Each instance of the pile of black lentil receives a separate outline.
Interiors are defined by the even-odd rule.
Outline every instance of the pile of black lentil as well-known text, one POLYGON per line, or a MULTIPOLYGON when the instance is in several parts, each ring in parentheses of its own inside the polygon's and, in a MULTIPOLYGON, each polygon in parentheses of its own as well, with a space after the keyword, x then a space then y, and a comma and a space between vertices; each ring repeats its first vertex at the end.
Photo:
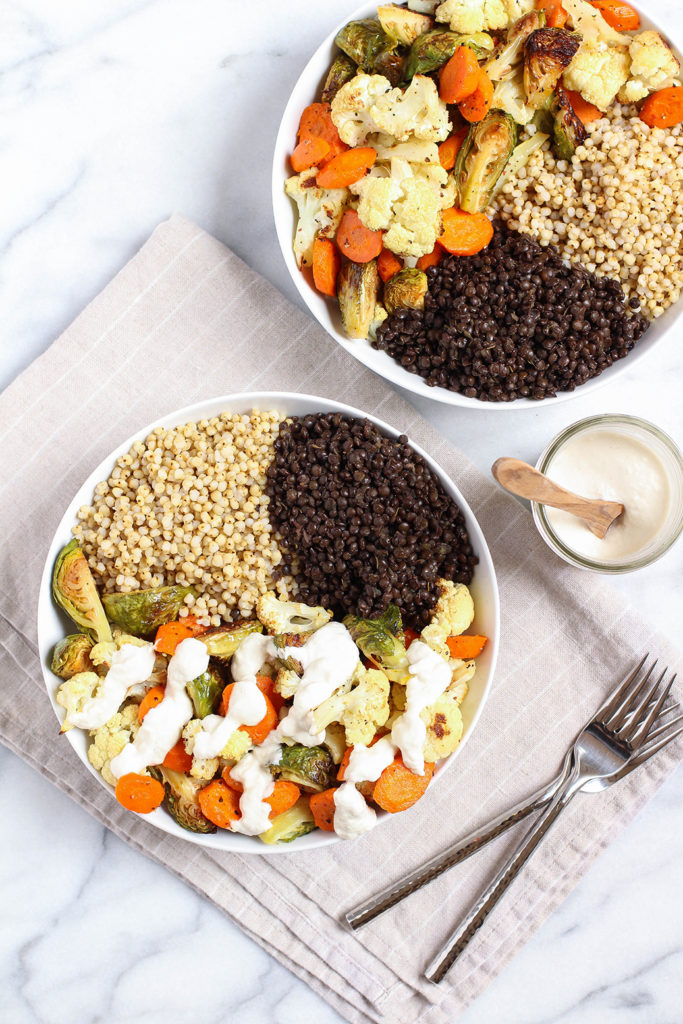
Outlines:
POLYGON ((421 456, 410 447, 406 436, 388 439, 370 421, 345 418, 340 414, 315 414, 282 422, 268 474, 269 518, 277 530, 283 555, 282 571, 296 575, 301 601, 333 609, 337 615, 353 612, 369 618, 381 614, 392 601, 401 609, 405 623, 421 628, 428 622, 439 596, 436 581, 441 578, 470 583, 477 560, 472 550, 461 511, 421 456))
POLYGON ((632 311, 639 308, 638 300, 631 299, 628 307, 619 281, 593 275, 577 264, 565 264, 553 246, 541 246, 533 237, 506 228, 497 222, 491 244, 475 256, 455 257, 446 254, 438 265, 427 270, 429 286, 423 311, 400 309, 383 322, 373 346, 387 352, 406 369, 423 377, 428 385, 442 387, 488 402, 510 401, 521 397, 541 399, 578 387, 627 354, 648 328, 648 320, 632 311))

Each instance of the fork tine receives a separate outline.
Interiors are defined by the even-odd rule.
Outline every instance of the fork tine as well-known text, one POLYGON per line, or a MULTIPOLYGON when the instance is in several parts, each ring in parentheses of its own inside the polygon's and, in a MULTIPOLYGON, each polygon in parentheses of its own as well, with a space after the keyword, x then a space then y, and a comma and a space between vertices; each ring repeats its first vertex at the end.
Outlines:
POLYGON ((679 728, 665 736, 655 743, 648 741, 645 745, 629 762, 629 768, 640 766, 678 737, 683 734, 683 724, 679 728))
POLYGON ((644 740, 666 699, 676 678, 675 673, 665 686, 655 704, 648 711, 648 705, 655 695, 659 687, 663 682, 669 669, 665 667, 661 674, 647 694, 631 712, 628 723, 619 730, 620 738, 629 741, 635 750, 644 740))
POLYGON ((616 705, 631 685, 640 672, 649 655, 648 651, 636 667, 618 687, 611 693, 607 697, 594 716, 593 721, 600 719, 604 720, 604 716, 611 715, 616 705))
POLYGON ((667 709, 667 711, 662 713, 657 719, 655 723, 656 727, 651 729, 647 736, 643 749, 660 736, 676 725, 683 722, 683 714, 681 714, 669 722, 662 724, 661 720, 670 709, 667 709))
POLYGON ((603 725, 607 728, 615 730, 622 724, 627 713, 631 710, 631 706, 646 685, 657 663, 656 659, 648 669, 643 679, 638 681, 637 674, 634 674, 635 684, 621 689, 620 699, 611 703, 617 707, 612 706, 602 718, 603 725))

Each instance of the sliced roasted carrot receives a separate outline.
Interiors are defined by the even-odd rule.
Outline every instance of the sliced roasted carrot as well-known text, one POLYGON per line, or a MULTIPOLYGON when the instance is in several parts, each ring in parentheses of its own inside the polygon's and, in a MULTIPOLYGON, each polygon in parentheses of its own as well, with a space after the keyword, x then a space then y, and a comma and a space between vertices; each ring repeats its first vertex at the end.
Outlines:
POLYGON ((177 743, 168 751, 162 763, 164 767, 171 769, 171 770, 187 774, 191 771, 193 759, 191 755, 187 753, 182 739, 179 739, 177 743))
POLYGON ((354 262, 359 263, 367 263, 379 256, 382 249, 382 232, 369 230, 362 222, 357 212, 349 209, 344 213, 337 231, 336 239, 337 245, 343 255, 354 262))
POLYGON ((464 659, 476 658, 483 650, 487 642, 488 637, 480 635, 458 635, 447 637, 447 643, 450 653, 453 658, 464 659))
MULTIPOLYGON (((243 725, 238 728, 247 733, 254 745, 260 745, 266 737, 278 723, 278 716, 272 703, 264 692, 264 700, 266 703, 266 712, 264 716, 257 724, 249 726, 243 725)), ((226 712, 229 707, 230 697, 235 685, 234 683, 230 683, 224 689, 221 701, 221 709, 225 706, 226 712)))
POLYGON ((220 828, 229 828, 231 823, 239 819, 240 815, 238 794, 227 786, 220 780, 215 780, 199 791, 198 799, 202 813, 207 819, 220 828))
POLYGON ((336 293, 336 281, 340 266, 340 257, 339 252, 334 242, 329 238, 316 237, 313 246, 313 278, 316 289, 323 294, 334 297, 336 293))
POLYGON ((640 26, 640 18, 638 12, 629 4, 621 0, 590 0, 591 5, 599 11, 606 22, 615 30, 623 32, 637 30, 640 26))
POLYGON ((490 220, 482 213, 471 214, 456 208, 451 208, 442 212, 443 224, 443 230, 438 240, 441 245, 451 253, 458 256, 474 255, 488 245, 493 236, 493 226, 490 220))
POLYGON ((674 126, 683 121, 683 87, 678 86, 663 89, 648 96, 640 109, 639 116, 648 126, 665 128, 674 126))
POLYGON ((335 787, 321 792, 312 794, 310 798, 310 809, 317 827, 325 831, 334 831, 334 825, 335 803, 334 799, 335 787))
POLYGON ((394 253, 384 247, 379 255, 378 259, 377 268, 382 281, 386 283, 389 280, 403 269, 403 263, 394 253))
POLYGON ((535 9, 544 11, 546 16, 546 25, 549 27, 556 27, 563 28, 567 21, 568 16, 562 5, 562 0, 537 0, 535 9))
POLYGON ((290 159, 293 170, 298 173, 311 167, 320 165, 331 153, 331 145, 326 139, 315 136, 307 136, 298 143, 293 152, 290 159))
POLYGON ((583 98, 579 92, 566 90, 567 97, 575 113, 584 126, 604 116, 598 107, 590 103, 583 98))
MULTIPOLYGON (((275 710, 278 714, 282 707, 286 705, 286 701, 276 689, 274 681, 271 677, 264 675, 257 675, 256 679, 258 688, 269 699, 275 710)), ((227 715, 229 697, 232 690, 226 693, 228 686, 223 691, 221 702, 217 713, 223 716, 227 715)))
POLYGON ((141 723, 149 711, 163 700, 165 693, 165 686, 155 685, 146 693, 138 707, 138 722, 141 723))
POLYGON ((480 70, 476 55, 472 49, 463 45, 457 47, 451 57, 439 72, 439 96, 446 104, 457 104, 473 94, 479 85, 480 70))
POLYGON ((442 143, 438 146, 440 164, 446 170, 451 170, 455 167, 456 158, 469 129, 466 125, 457 129, 442 143))
MULTIPOLYGON (((271 806, 270 818, 272 818, 284 812, 294 805, 301 795, 299 787, 287 780, 276 780, 272 794, 264 800, 271 806)), ((227 787, 240 794, 244 791, 241 783, 232 778, 230 766, 223 769, 222 778, 227 787)))
POLYGON ((336 127, 331 119, 331 107, 329 103, 318 102, 309 105, 302 113, 297 136, 299 141, 311 137, 322 138, 330 144, 330 153, 327 157, 333 157, 343 152, 349 148, 340 138, 336 127))
POLYGON ((339 154, 328 161, 318 172, 316 182, 320 188, 331 189, 341 189, 349 186, 362 178, 373 165, 377 158, 377 152, 371 147, 356 147, 339 154))
POLYGON ((406 649, 408 649, 412 643, 416 640, 420 638, 419 632, 408 626, 404 631, 404 641, 406 649))
POLYGON ((117 782, 115 790, 116 799, 126 809, 143 814, 149 813, 161 805, 164 798, 164 786, 155 779, 149 776, 136 773, 128 773, 120 778, 117 782))
MULTIPOLYGON (((346 750, 340 763, 337 775, 338 780, 343 781, 346 769, 348 766, 351 755, 354 749, 354 746, 349 746, 346 750)), ((381 738, 379 734, 376 734, 367 746, 373 746, 381 738)))
POLYGON ((181 642, 186 639, 200 635, 207 631, 208 627, 199 624, 196 617, 188 615, 187 617, 163 624, 157 630, 154 647, 157 652, 172 656, 181 642))
POLYGON ((437 242, 432 252, 417 259, 416 267, 421 270, 426 271, 430 266, 435 266, 439 263, 444 251, 443 247, 437 242))
POLYGON ((382 773, 374 786, 372 796, 373 801, 383 809, 391 813, 395 813, 405 810, 410 807, 420 799, 426 790, 433 776, 434 764, 430 763, 425 763, 423 775, 417 775, 406 768, 399 754, 395 759, 382 773))
POLYGON ((494 90, 493 84, 484 70, 479 67, 479 78, 477 86, 474 92, 459 103, 458 109, 467 122, 473 123, 481 121, 491 108, 494 90))

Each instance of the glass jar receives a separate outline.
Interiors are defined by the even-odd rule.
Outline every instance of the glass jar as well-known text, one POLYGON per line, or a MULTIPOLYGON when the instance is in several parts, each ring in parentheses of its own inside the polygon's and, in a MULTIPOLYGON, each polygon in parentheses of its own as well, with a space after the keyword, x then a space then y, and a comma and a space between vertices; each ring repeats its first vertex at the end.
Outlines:
MULTIPOLYGON (((601 573, 618 574, 629 572, 647 566, 662 556, 673 544, 683 529, 683 458, 674 441, 655 425, 634 416, 615 414, 603 414, 582 419, 568 427, 553 439, 539 457, 536 468, 553 479, 552 462, 568 442, 581 435, 606 431, 638 442, 654 454, 662 465, 669 483, 670 497, 668 511, 652 539, 633 555, 625 556, 620 560, 600 560, 573 549, 567 541, 562 539, 551 523, 545 506, 531 502, 533 518, 540 535, 552 550, 567 562, 577 567, 601 573)), ((577 493, 581 493, 580 488, 572 487, 577 493)))

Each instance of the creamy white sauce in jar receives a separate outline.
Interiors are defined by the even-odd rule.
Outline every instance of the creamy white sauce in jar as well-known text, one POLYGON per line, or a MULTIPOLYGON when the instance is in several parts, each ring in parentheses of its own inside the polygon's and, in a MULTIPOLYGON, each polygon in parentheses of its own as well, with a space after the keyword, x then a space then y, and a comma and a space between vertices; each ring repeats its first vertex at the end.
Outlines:
POLYGON ((578 555, 608 565, 630 560, 647 549, 665 527, 670 511, 672 499, 670 479, 666 467, 655 451, 640 440, 623 432, 606 427, 583 431, 570 438, 561 446, 546 466, 545 471, 554 481, 581 496, 621 502, 626 510, 610 527, 604 539, 596 537, 583 521, 564 511, 546 506, 545 513, 550 526, 561 542, 578 555))

